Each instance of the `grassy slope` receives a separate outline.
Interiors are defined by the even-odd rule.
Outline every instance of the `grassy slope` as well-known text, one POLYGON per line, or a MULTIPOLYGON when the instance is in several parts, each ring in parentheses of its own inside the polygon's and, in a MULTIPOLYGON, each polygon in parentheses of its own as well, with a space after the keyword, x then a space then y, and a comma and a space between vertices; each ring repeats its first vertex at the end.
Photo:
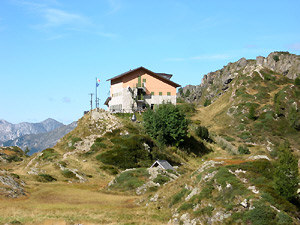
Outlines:
MULTIPOLYGON (((228 139, 235 145, 244 144, 252 144, 253 149, 260 148, 263 152, 269 141, 274 144, 269 147, 275 146, 282 141, 286 140, 290 142, 297 155, 300 156, 299 145, 300 147, 299 131, 297 131, 289 125, 289 111, 295 101, 300 106, 300 95, 299 97, 300 88, 294 85, 292 81, 280 75, 276 74, 271 71, 266 71, 262 74, 272 77, 264 80, 254 73, 252 77, 247 74, 241 74, 231 85, 230 89, 212 104, 206 107, 198 108, 193 120, 199 120, 205 126, 215 133, 228 139), (284 109, 283 116, 276 117, 276 106, 274 99, 274 95, 282 96, 279 102, 284 109), (255 109, 256 120, 248 119, 249 111, 252 104, 255 109)), ((298 117, 300 113, 298 110, 298 117)))

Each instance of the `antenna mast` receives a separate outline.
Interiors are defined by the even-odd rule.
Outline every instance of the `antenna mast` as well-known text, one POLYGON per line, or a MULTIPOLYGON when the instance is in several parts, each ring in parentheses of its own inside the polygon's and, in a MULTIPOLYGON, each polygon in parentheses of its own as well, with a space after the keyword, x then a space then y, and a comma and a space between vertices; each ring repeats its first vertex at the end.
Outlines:
POLYGON ((93 106, 92 108, 93 101, 93 99, 92 96, 95 94, 92 93, 88 94, 91 96, 90 105, 91 103, 91 112, 92 110, 93 106))

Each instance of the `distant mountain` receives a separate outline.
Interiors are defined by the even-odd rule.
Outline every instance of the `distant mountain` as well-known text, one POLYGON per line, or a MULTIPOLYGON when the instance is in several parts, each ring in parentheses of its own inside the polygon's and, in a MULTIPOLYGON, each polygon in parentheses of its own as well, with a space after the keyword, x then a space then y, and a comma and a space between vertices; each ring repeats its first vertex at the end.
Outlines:
MULTIPOLYGON (((52 147, 56 144, 58 140, 71 131, 77 126, 77 122, 74 122, 68 125, 63 125, 49 132, 45 133, 33 134, 29 134, 22 136, 19 137, 13 140, 9 140, 3 143, 3 146, 17 146, 25 150, 27 146, 30 150, 30 154, 43 150, 47 148, 52 147)), ((50 120, 52 119, 48 119, 45 123, 47 128, 49 129, 54 127, 51 121, 50 120)))
POLYGON ((46 133, 65 125, 53 119, 49 118, 39 123, 32 123, 24 122, 17 124, 13 124, 8 122, 4 120, 0 120, 0 144, 6 141, 15 139, 22 136, 29 134, 35 134, 46 133))

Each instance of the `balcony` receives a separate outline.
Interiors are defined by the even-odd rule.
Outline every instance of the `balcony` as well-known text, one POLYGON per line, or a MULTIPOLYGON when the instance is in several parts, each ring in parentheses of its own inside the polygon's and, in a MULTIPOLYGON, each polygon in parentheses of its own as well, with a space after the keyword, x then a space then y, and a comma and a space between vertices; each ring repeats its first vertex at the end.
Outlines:
POLYGON ((146 92, 146 83, 136 83, 136 88, 139 90, 144 90, 142 91, 146 92))

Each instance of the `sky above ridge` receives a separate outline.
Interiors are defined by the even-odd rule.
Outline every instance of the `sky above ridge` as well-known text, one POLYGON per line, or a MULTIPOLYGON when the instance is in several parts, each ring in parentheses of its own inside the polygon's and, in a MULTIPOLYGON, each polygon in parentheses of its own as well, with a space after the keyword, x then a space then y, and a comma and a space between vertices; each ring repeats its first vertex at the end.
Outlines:
POLYGON ((0 0, 0 118, 13 123, 26 122, 38 122, 50 117, 66 124, 78 119, 83 115, 83 111, 90 108, 90 93, 95 92, 95 80, 97 76, 101 80, 98 92, 101 107, 108 96, 110 83, 105 80, 136 67, 143 66, 155 72, 173 73, 173 81, 184 86, 190 84, 199 85, 204 74, 220 69, 225 65, 243 58, 254 58, 259 55, 266 56, 273 51, 288 51, 295 54, 300 54, 300 0, 244 1, 232 0, 227 1, 161 0, 90 0, 86 1, 72 0, 0 0))

